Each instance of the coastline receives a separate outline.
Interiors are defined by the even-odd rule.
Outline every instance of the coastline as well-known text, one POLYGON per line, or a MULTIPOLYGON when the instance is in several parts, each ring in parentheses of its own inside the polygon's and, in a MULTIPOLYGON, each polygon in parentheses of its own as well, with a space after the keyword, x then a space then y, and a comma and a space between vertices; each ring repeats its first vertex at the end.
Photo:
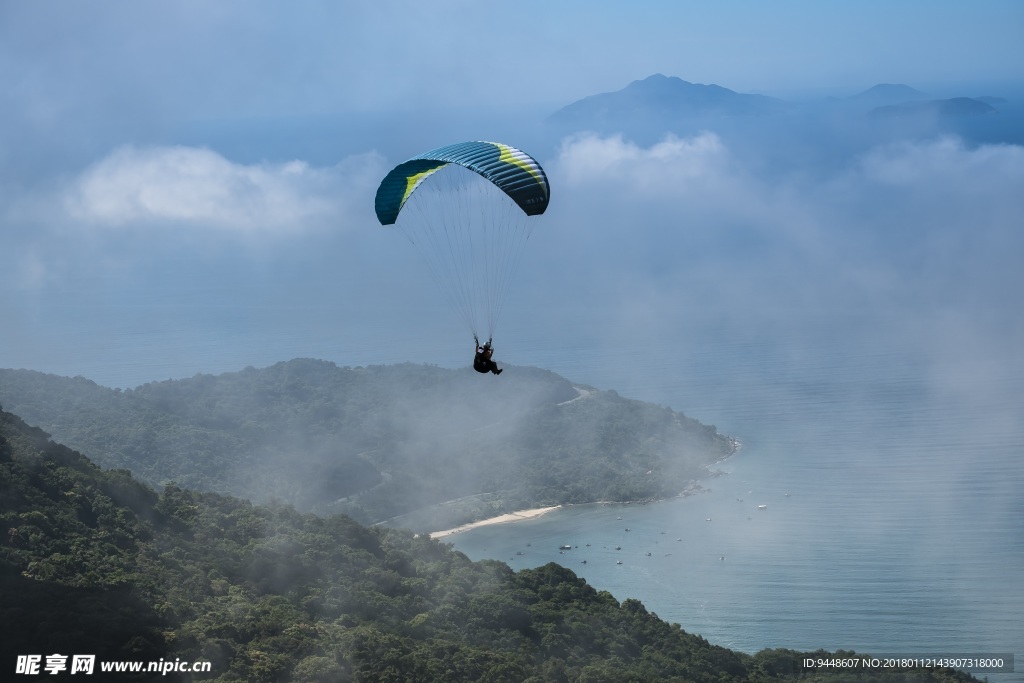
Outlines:
MULTIPOLYGON (((685 497, 709 491, 711 489, 706 489, 695 479, 685 489, 674 496, 631 501, 594 501, 587 503, 563 504, 545 507, 517 511, 461 525, 457 527, 441 531, 429 532, 428 536, 432 539, 441 539, 465 531, 484 526, 507 523, 540 517, 549 512, 566 506, 597 505, 643 505, 676 497, 685 497)), ((709 477, 723 476, 726 472, 716 471, 711 471, 709 477)))
POLYGON ((499 524, 535 518, 562 507, 561 505, 557 505, 547 507, 518 511, 462 525, 455 528, 429 533, 430 539, 440 539, 464 531, 484 526, 499 524))

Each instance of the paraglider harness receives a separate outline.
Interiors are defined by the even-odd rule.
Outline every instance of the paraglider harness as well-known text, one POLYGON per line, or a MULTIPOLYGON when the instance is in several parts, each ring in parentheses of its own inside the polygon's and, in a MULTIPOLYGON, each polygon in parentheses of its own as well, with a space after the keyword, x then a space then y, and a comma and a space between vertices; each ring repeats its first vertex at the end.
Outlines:
POLYGON ((492 345, 492 340, 490 339, 481 347, 479 344, 478 338, 474 336, 476 350, 473 365, 474 370, 480 373, 486 373, 490 372, 497 375, 501 373, 502 369, 498 368, 496 363, 491 358, 493 352, 492 345))

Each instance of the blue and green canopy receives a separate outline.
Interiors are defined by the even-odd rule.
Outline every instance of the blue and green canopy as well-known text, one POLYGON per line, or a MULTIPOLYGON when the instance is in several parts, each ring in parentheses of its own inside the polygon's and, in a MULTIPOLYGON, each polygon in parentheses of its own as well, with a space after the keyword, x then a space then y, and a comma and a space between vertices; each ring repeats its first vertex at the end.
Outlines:
POLYGON ((376 215, 382 225, 394 224, 406 202, 419 185, 432 174, 450 164, 459 165, 476 173, 492 183, 506 194, 529 216, 543 214, 549 202, 550 189, 545 172, 535 159, 516 148, 500 143, 476 141, 452 144, 416 156, 392 169, 381 183, 377 191, 375 202, 376 215))

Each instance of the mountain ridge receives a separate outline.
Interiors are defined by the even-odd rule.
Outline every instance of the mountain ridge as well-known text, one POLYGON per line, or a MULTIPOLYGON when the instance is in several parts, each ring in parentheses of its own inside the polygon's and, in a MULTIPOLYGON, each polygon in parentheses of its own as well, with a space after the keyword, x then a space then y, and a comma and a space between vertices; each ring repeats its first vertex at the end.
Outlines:
MULTIPOLYGON (((1003 98, 993 96, 937 98, 903 83, 880 83, 848 96, 796 102, 763 95, 741 93, 716 84, 695 84, 676 77, 657 73, 639 80, 634 80, 619 90, 587 96, 565 105, 548 116, 544 122, 550 132, 562 134, 588 132, 606 135, 621 134, 643 144, 652 144, 665 134, 694 135, 709 129, 725 137, 735 136, 738 146, 749 147, 761 142, 778 145, 781 157, 785 158, 785 151, 806 144, 800 135, 817 133, 833 140, 841 134, 866 141, 880 142, 906 134, 934 135, 944 132, 972 135, 985 134, 972 123, 982 115, 999 113, 1008 102, 1003 98), (900 121, 898 126, 887 125, 886 121, 900 121)), ((1014 125, 1013 119, 1002 122, 1001 129, 1014 125)))
POLYGON ((549 116, 546 122, 557 125, 570 125, 584 119, 605 119, 633 115, 656 116, 689 116, 715 114, 744 115, 755 115, 788 109, 790 105, 782 100, 764 95, 743 94, 715 84, 695 84, 674 76, 668 76, 658 73, 645 78, 633 81, 620 90, 588 96, 569 104, 549 116))
POLYGON ((975 98, 958 97, 954 98, 904 102, 876 107, 867 113, 868 117, 883 118, 909 117, 918 116, 936 116, 946 118, 985 116, 995 114, 999 111, 991 104, 975 98))
POLYGON ((862 103, 867 103, 875 106, 928 99, 926 94, 906 84, 879 83, 865 90, 846 98, 847 100, 862 103))
POLYGON ((510 366, 497 382, 483 382, 471 369, 451 370, 410 364, 352 368, 310 359, 295 359, 264 368, 151 383, 126 391, 108 389, 83 378, 68 378, 21 370, 0 370, 0 400, 75 449, 91 452, 102 466, 128 469, 156 487, 169 483, 264 501, 285 500, 302 510, 349 514, 364 523, 375 523, 412 513, 420 531, 433 531, 518 509, 603 500, 646 500, 677 495, 708 474, 708 467, 735 451, 736 441, 677 411, 587 387, 585 400, 572 382, 545 370, 510 366), (439 507, 440 503, 484 494, 497 494, 475 506, 439 507))

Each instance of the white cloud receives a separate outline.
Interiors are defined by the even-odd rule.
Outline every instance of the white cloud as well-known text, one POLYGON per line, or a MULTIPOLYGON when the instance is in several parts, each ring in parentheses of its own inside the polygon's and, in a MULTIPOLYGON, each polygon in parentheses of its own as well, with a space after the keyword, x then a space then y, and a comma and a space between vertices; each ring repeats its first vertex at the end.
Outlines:
POLYGON ((1004 144, 969 147, 957 138, 950 137, 926 142, 904 142, 872 149, 845 173, 820 186, 821 196, 809 200, 821 205, 820 213, 852 230, 861 230, 873 241, 868 246, 886 246, 892 250, 906 250, 922 266, 936 271, 982 278, 1019 269, 1008 262, 1024 247, 1024 235, 1019 228, 1024 222, 1024 146, 1004 144))
POLYGON ((704 133, 690 138, 669 137, 649 147, 641 147, 618 136, 605 137, 589 134, 566 139, 552 167, 552 184, 567 195, 561 203, 572 206, 572 212, 589 212, 593 206, 602 215, 617 215, 612 207, 627 207, 632 214, 631 231, 639 235, 677 230, 698 216, 701 231, 743 225, 775 241, 812 242, 846 235, 859 241, 861 233, 905 234, 915 228, 922 233, 957 232, 979 240, 987 229, 1002 238, 1024 223, 1024 147, 1006 144, 969 147, 956 137, 879 146, 829 172, 779 174, 747 165, 733 155, 717 134, 704 133), (666 225, 665 217, 675 217, 679 222, 666 225))
POLYGON ((706 132, 682 139, 671 134, 649 147, 642 147, 619 136, 603 137, 587 134, 565 140, 553 168, 553 185, 566 190, 565 204, 575 203, 574 211, 594 215, 583 221, 589 233, 597 226, 608 225, 612 230, 627 228, 633 240, 654 240, 663 250, 681 246, 679 239, 706 244, 724 239, 748 239, 761 232, 771 241, 814 239, 815 223, 811 202, 805 201, 791 178, 757 175, 736 158, 718 135, 706 132))
POLYGON ((156 230, 189 228, 245 237, 258 236, 286 236, 328 225, 341 225, 367 213, 363 206, 382 172, 383 161, 376 153, 351 157, 335 167, 315 168, 301 161, 239 165, 210 150, 190 147, 161 147, 147 148, 122 147, 91 167, 74 180, 63 196, 63 207, 76 224, 88 227, 156 230))
POLYGON ((694 182, 703 182, 710 177, 718 177, 730 167, 729 152, 715 133, 703 133, 692 138, 681 138, 671 135, 647 149, 623 139, 621 135, 602 137, 592 134, 576 135, 562 143, 557 164, 559 175, 569 185, 578 186, 596 182, 612 181, 628 189, 644 192, 662 193, 668 190, 674 193, 683 192, 694 182))
POLYGON ((1006 144, 980 146, 976 148, 968 148, 959 138, 946 137, 941 139, 925 143, 903 142, 874 149, 863 158, 862 167, 865 176, 877 182, 894 186, 910 187, 923 184, 947 183, 957 187, 968 187, 971 194, 982 187, 991 187, 990 180, 1001 178, 1012 181, 1024 177, 1024 147, 1006 144))
POLYGON ((706 133, 687 139, 671 137, 645 148, 614 136, 583 135, 565 141, 550 168, 554 192, 553 209, 560 223, 548 239, 564 239, 572 245, 559 247, 621 290, 625 282, 654 281, 674 303, 688 296, 739 310, 787 305, 924 306, 986 302, 996 305, 1022 284, 1017 261, 1024 246, 1024 194, 1024 147, 1012 145, 968 146, 955 137, 880 146, 831 169, 782 173, 747 163, 718 136, 706 133))

